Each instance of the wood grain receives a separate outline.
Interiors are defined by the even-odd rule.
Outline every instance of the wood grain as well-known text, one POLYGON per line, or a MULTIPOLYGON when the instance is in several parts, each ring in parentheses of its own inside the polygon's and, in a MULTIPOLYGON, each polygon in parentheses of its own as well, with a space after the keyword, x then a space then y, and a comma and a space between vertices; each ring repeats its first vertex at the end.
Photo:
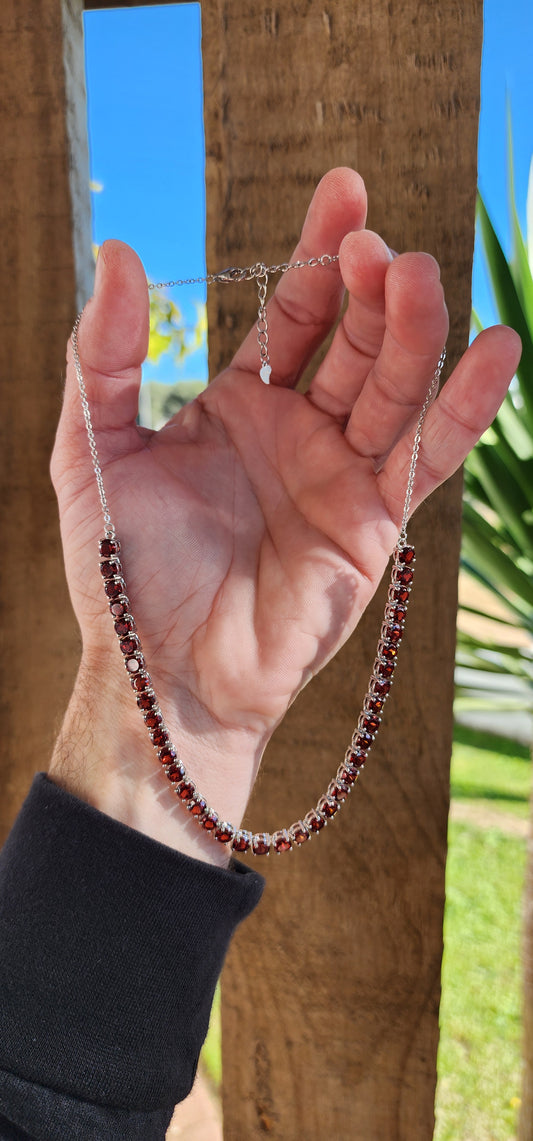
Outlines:
MULTIPOLYGON (((415 593, 394 690, 372 761, 348 806, 323 835, 298 852, 259 865, 269 880, 265 900, 233 944, 223 978, 224 1137, 229 1141, 263 1137, 379 1141, 426 1141, 433 1133, 449 773, 461 480, 457 476, 419 512, 411 532, 418 549, 415 593)), ((476 145, 482 12, 480 3, 365 0, 357 5, 309 0, 258 6, 249 0, 207 0, 202 4, 207 166, 208 268, 285 259, 295 244, 312 191, 324 171, 334 165, 353 165, 364 175, 370 194, 370 222, 396 250, 424 247, 440 259, 452 316, 449 352, 452 363, 468 340, 476 173, 476 145)), ((298 700, 270 746, 249 813, 250 827, 268 829, 285 826, 316 802, 344 753, 372 663, 383 602, 379 597, 354 638, 298 700)), ((254 290, 220 288, 209 297, 210 373, 224 365, 254 316, 254 290)))
POLYGON ((0 694, 2 737, 0 831, 4 837, 36 771, 46 767, 53 736, 70 689, 78 655, 76 629, 68 599, 60 550, 57 509, 47 469, 60 407, 66 343, 76 309, 76 255, 80 270, 85 251, 90 250, 90 231, 82 204, 83 186, 88 200, 88 171, 85 126, 73 104, 84 95, 81 29, 82 2, 62 5, 55 0, 37 0, 21 5, 15 0, 3 0, 0 11, 1 52, 0 57, 0 134, 2 138, 0 212, 1 273, 0 280, 0 456, 2 558, 0 565, 0 642, 3 667, 0 694), (67 137, 67 115, 79 125, 80 135, 67 137), (64 48, 68 47, 70 90, 65 78, 64 48), (79 176, 78 189, 72 184, 73 171, 79 176), (72 191, 77 194, 74 213, 72 191))

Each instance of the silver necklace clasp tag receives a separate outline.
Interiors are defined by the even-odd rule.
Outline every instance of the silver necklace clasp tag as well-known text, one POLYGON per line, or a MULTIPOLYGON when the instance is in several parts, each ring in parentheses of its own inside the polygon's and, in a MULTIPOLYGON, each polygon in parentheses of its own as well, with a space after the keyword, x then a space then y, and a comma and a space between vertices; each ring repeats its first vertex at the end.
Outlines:
POLYGON ((216 282, 227 283, 238 283, 249 279, 249 270, 234 266, 232 267, 228 267, 214 274, 212 280, 216 282))

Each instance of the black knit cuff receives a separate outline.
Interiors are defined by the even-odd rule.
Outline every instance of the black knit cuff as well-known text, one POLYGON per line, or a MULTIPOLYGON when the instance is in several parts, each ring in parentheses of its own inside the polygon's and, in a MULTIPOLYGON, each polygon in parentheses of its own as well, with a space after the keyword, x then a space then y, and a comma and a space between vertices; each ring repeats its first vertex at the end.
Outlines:
POLYGON ((227 871, 183 855, 110 818, 56 786, 43 774, 38 774, 0 857, 0 972, 4 1006, 0 1020, 0 1067, 25 1080, 104 1106, 149 1112, 173 1105, 188 1094, 207 1027, 214 989, 233 930, 260 900, 263 878, 235 861, 227 871))

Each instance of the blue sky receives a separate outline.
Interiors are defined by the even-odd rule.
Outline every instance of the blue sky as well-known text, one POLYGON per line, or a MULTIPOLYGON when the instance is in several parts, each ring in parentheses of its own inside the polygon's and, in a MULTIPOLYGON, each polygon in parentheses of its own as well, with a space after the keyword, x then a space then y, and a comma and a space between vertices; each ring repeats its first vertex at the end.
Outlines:
MULTIPOLYGON (((92 179, 104 188, 93 196, 93 234, 96 244, 113 235, 130 243, 141 255, 149 278, 201 277, 205 272, 205 210, 200 7, 199 3, 90 11, 84 13, 92 179)), ((530 160, 533 153, 533 0, 484 0, 485 25, 479 146, 479 185, 504 243, 508 241, 507 208, 506 99, 510 99, 513 121, 517 197, 523 222, 530 160)), ((145 368, 145 377, 206 379, 207 369, 204 353, 190 354, 178 375, 170 359, 145 368)), ((476 260, 473 283, 474 302, 485 324, 494 319, 480 258, 476 260)), ((201 286, 177 289, 173 293, 187 323, 195 323, 194 301, 205 297, 201 286)))

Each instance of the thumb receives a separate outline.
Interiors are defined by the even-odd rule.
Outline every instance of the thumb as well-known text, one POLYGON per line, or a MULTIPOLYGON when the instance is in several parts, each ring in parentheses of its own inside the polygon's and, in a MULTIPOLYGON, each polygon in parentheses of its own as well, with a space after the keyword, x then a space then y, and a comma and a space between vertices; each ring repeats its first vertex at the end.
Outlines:
MULTIPOLYGON (((102 462, 106 462, 118 454, 131 450, 137 415, 142 363, 147 351, 149 327, 149 306, 146 276, 141 261, 130 247, 121 241, 109 240, 100 249, 96 268, 94 294, 83 312, 78 331, 78 351, 94 429, 102 462)), ((71 343, 69 343, 67 358, 67 373, 63 406, 59 425, 55 452, 68 451, 71 460, 87 453, 86 434, 71 343)))

